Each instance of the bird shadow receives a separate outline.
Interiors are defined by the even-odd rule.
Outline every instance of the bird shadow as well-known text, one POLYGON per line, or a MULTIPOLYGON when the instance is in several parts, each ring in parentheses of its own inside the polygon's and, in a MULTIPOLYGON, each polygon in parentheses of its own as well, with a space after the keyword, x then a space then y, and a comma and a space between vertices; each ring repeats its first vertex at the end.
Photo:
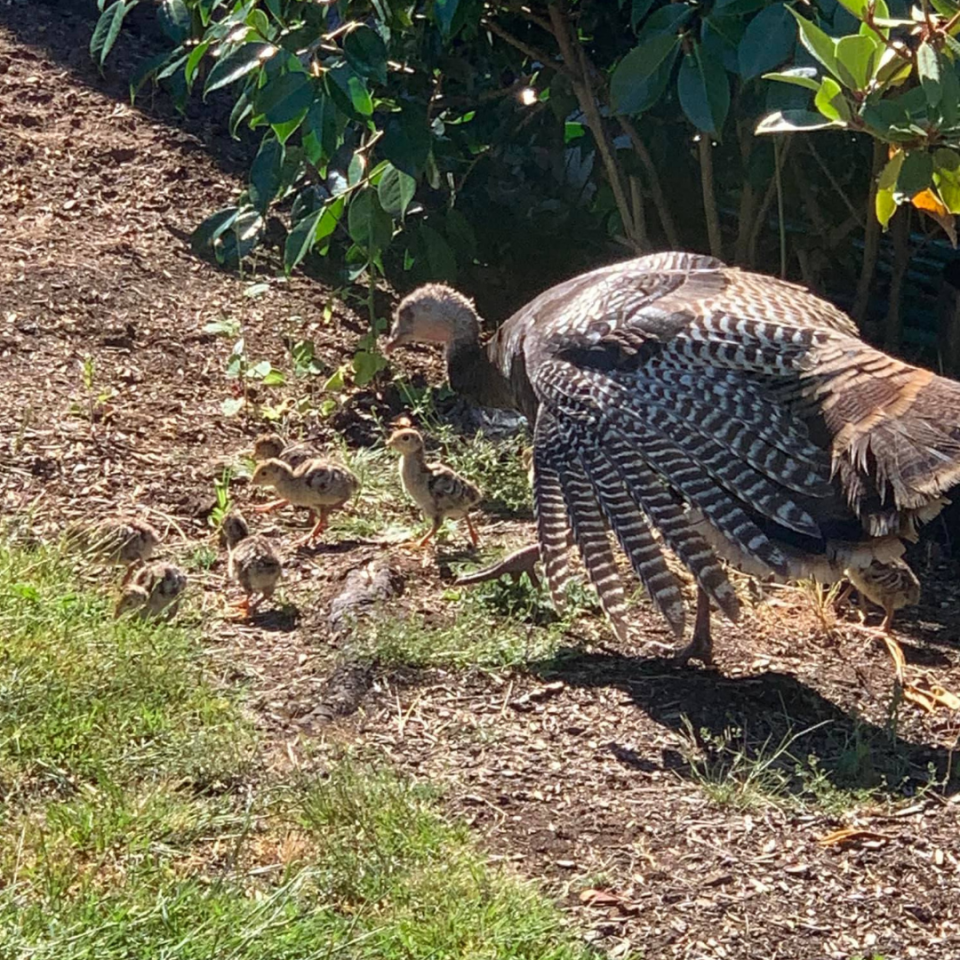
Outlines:
POLYGON ((659 764, 622 743, 611 743, 608 748, 622 764, 644 772, 671 770, 687 780, 703 779, 706 768, 712 777, 731 772, 778 768, 790 793, 804 793, 817 777, 841 791, 867 791, 890 800, 912 796, 933 783, 946 794, 960 793, 960 773, 954 770, 951 750, 901 737, 894 722, 881 726, 841 707, 793 675, 772 671, 741 677, 728 678, 713 670, 679 666, 667 659, 629 656, 612 652, 601 655, 564 647, 553 657, 527 665, 533 673, 548 681, 561 680, 571 688, 618 688, 654 722, 680 735, 700 752, 699 762, 675 748, 662 750, 659 764))
POLYGON ((266 632, 275 633, 290 633, 295 630, 300 619, 300 612, 298 608, 290 604, 284 604, 284 606, 254 611, 247 619, 247 624, 258 628, 266 632))

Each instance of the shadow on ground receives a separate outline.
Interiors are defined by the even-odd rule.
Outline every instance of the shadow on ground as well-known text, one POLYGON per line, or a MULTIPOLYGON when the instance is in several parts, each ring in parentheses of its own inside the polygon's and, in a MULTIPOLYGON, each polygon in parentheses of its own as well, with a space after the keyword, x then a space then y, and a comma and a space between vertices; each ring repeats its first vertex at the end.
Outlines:
MULTIPOLYGON (((811 754, 817 756, 819 769, 834 787, 847 790, 868 789, 892 799, 903 799, 932 781, 943 784, 948 795, 960 791, 960 780, 949 750, 898 737, 895 720, 882 727, 838 706, 793 675, 770 671, 740 678, 728 678, 709 670, 673 666, 670 661, 609 653, 593 654, 564 648, 552 659, 531 664, 531 670, 545 680, 561 680, 571 687, 590 688, 612 687, 620 689, 652 719, 672 731, 692 731, 700 747, 710 752, 717 743, 734 743, 746 763, 767 763, 780 745, 796 737, 794 745, 777 763, 789 771, 811 754)), ((682 757, 664 756, 663 765, 683 775, 688 765, 682 757)), ((647 770, 650 762, 641 757, 630 759, 630 750, 621 750, 623 763, 647 770)))

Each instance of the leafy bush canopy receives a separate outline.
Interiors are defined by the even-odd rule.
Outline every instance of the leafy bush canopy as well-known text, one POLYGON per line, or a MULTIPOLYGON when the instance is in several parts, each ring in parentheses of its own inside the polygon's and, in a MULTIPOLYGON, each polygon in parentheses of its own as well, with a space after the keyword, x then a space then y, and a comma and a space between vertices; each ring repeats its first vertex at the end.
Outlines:
MULTIPOLYGON (((161 0, 158 17, 172 49, 142 63, 130 85, 133 96, 150 80, 166 85, 181 109, 192 93, 205 98, 224 90, 233 100, 229 132, 260 137, 246 188, 233 206, 210 215, 193 234, 194 248, 235 266, 262 241, 267 213, 276 204, 289 217, 282 262, 289 273, 311 252, 342 251, 351 278, 395 269, 452 281, 462 267, 493 251, 503 256, 524 237, 571 236, 612 239, 633 250, 698 245, 705 229, 711 253, 723 254, 722 217, 737 216, 733 259, 753 267, 771 201, 779 202, 781 263, 786 264, 782 178, 787 141, 754 136, 833 129, 869 134, 890 149, 871 198, 869 161, 860 148, 838 142, 823 164, 829 181, 851 210, 868 200, 885 228, 898 204, 908 202, 933 215, 949 233, 960 206, 960 157, 958 153, 957 4, 952 0, 933 0, 934 9, 891 12, 884 0, 818 0, 816 6, 757 0, 602 0, 485 0, 161 0), (699 182, 702 206, 692 210, 690 181, 699 182)), ((136 0, 100 0, 102 12, 90 45, 94 58, 102 64, 136 0)))

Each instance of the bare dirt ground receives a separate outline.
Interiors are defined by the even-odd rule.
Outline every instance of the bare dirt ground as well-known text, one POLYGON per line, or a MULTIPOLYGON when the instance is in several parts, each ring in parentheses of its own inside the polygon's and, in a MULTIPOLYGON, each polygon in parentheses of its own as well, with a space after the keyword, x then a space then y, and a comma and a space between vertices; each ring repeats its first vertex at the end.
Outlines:
MULTIPOLYGON (((204 627, 228 683, 241 684, 279 763, 311 752, 305 743, 355 744, 444 787, 451 810, 471 822, 491 854, 546 883, 600 948, 615 956, 706 958, 960 958, 960 809, 953 759, 960 724, 955 714, 903 708, 895 729, 887 723, 892 670, 880 646, 852 628, 824 631, 799 593, 777 591, 738 626, 717 624, 718 669, 674 668, 659 653, 671 638, 644 606, 637 610, 635 647, 613 649, 601 624, 550 660, 517 671, 361 670, 344 663, 328 624, 329 606, 348 574, 386 555, 405 592, 393 602, 414 610, 434 607, 450 573, 357 539, 289 557, 289 591, 298 609, 242 628, 222 621, 223 561, 197 574, 204 627), (782 742, 800 734, 770 768, 798 782, 773 788, 763 770, 782 742), (870 790, 870 804, 842 804, 850 789, 870 790), (846 826, 858 830, 844 842, 822 843, 823 838, 846 826), (789 798, 804 783, 804 804, 789 798)), ((124 78, 138 55, 136 37, 125 38, 105 79, 88 63, 85 47, 91 23, 54 8, 22 4, 0 8, 0 225, 0 354, 4 402, 0 407, 0 509, 26 532, 53 537, 63 521, 135 506, 166 530, 169 550, 188 559, 209 536, 214 480, 250 443, 263 424, 220 413, 231 387, 223 372, 229 345, 202 329, 225 316, 240 321, 251 357, 282 358, 286 335, 311 336, 330 372, 349 358, 366 324, 339 301, 324 321, 331 290, 301 275, 249 297, 251 280, 217 271, 191 254, 184 235, 204 216, 235 198, 244 151, 198 108, 183 120, 159 99, 146 110, 129 105, 124 78)), ((923 606, 897 618, 911 672, 960 691, 960 606, 956 564, 942 561, 927 569, 923 606)), ((350 392, 332 420, 310 422, 308 433, 322 443, 339 430, 354 444, 371 442, 400 404, 387 389, 350 392)), ((519 543, 530 533, 519 523, 490 520, 482 531, 489 543, 519 543)))

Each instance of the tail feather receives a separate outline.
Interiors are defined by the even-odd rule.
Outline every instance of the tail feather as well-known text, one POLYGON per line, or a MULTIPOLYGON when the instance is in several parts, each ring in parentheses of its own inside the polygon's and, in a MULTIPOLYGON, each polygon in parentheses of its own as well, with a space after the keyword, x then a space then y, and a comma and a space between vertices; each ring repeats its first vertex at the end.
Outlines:
POLYGON ((597 593, 602 607, 619 639, 626 640, 627 633, 625 620, 626 606, 621 576, 608 537, 602 512, 587 477, 571 463, 557 466, 573 534, 589 578, 597 593))
POLYGON ((667 564, 661 548, 652 535, 646 520, 629 494, 616 467, 594 449, 580 447, 579 454, 581 464, 591 484, 602 511, 635 572, 643 583, 649 596, 677 636, 682 636, 685 623, 685 611, 680 581, 667 564))
POLYGON ((692 525, 690 515, 674 499, 660 478, 638 458, 633 450, 623 439, 613 434, 607 434, 603 449, 615 465, 632 498, 663 537, 668 546, 694 577, 698 584, 717 604, 729 619, 736 621, 739 616, 739 602, 731 584, 711 545, 692 525))

